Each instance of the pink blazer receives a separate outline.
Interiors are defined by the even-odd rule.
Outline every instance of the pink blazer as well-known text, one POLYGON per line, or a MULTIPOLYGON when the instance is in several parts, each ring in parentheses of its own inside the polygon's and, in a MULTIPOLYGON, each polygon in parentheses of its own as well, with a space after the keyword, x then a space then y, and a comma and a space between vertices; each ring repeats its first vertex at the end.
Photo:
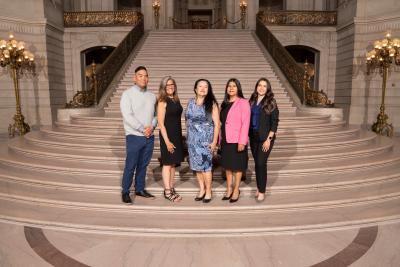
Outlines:
POLYGON ((247 145, 248 141, 248 135, 250 123, 250 119, 251 111, 249 102, 245 99, 239 97, 234 103, 230 109, 228 113, 225 125, 226 143, 235 143, 247 145))

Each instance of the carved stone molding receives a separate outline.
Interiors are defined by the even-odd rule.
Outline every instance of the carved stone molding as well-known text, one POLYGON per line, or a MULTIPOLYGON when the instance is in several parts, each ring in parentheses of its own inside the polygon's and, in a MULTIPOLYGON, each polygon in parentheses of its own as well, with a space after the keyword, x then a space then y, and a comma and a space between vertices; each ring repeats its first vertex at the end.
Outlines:
POLYGON ((16 33, 37 34, 44 34, 45 32, 46 21, 45 20, 41 21, 27 21, 19 19, 10 18, 4 17, 0 17, 0 27, 1 31, 10 31, 16 33))
POLYGON ((278 38, 280 42, 286 45, 307 45, 316 48, 320 50, 331 46, 332 37, 330 32, 298 32, 292 31, 294 32, 284 31, 272 31, 274 35, 278 38))

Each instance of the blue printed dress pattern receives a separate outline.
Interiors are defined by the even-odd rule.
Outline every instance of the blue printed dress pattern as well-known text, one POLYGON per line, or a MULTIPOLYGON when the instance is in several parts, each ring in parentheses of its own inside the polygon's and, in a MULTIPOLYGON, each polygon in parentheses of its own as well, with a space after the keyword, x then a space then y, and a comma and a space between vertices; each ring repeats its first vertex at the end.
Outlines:
POLYGON ((191 99, 188 104, 185 115, 186 119, 187 137, 187 141, 189 156, 189 164, 191 169, 195 171, 211 171, 212 167, 212 156, 213 156, 208 147, 212 143, 214 130, 214 125, 211 114, 206 113, 204 105, 198 106, 193 98, 191 99))

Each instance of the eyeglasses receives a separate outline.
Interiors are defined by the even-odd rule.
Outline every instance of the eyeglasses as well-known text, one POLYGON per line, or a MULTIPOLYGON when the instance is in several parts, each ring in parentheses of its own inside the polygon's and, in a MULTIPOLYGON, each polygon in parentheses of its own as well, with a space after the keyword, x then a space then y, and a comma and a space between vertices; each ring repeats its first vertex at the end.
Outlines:
POLYGON ((175 86, 175 84, 166 84, 166 88, 167 87, 175 86))

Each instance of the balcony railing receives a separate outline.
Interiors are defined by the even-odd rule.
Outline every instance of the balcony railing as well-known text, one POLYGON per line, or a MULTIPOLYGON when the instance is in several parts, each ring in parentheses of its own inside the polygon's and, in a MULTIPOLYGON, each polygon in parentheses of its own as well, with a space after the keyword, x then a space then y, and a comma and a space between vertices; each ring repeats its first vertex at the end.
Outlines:
POLYGON ((279 11, 259 10, 258 17, 264 24, 269 25, 283 25, 306 26, 337 26, 337 11, 279 11))
POLYGON ((137 24, 142 17, 141 13, 137 11, 97 11, 93 12, 64 12, 64 27, 93 27, 116 26, 132 26, 137 24))

